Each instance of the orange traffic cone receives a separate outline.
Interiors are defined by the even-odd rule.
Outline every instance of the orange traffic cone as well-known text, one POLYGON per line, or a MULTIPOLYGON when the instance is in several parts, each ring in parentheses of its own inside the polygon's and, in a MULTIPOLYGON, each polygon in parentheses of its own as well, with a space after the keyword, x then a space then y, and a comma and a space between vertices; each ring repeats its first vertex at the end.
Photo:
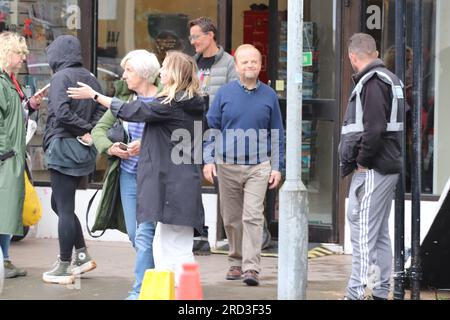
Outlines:
POLYGON ((198 263, 194 262, 192 263, 187 263, 183 264, 183 269, 180 275, 179 280, 178 286, 176 290, 176 300, 203 300, 203 295, 200 281, 200 277, 198 267, 198 263))

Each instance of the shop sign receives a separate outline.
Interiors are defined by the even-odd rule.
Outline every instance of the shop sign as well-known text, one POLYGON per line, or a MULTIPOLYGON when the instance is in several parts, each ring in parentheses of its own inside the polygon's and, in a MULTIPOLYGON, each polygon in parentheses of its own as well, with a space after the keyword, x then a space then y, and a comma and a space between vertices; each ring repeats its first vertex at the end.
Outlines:
POLYGON ((305 67, 309 67, 313 65, 313 56, 312 52, 303 52, 303 66, 305 67))

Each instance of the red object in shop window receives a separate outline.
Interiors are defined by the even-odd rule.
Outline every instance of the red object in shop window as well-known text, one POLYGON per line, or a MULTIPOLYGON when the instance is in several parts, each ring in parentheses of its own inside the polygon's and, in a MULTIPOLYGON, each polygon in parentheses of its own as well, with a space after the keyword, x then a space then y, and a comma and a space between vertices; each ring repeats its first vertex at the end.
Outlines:
POLYGON ((267 58, 269 50, 269 10, 264 10, 262 11, 244 11, 244 17, 243 40, 244 44, 252 44, 261 52, 262 56, 262 66, 259 78, 261 82, 268 83, 267 66, 267 58))
POLYGON ((32 20, 29 18, 25 19, 24 21, 23 36, 26 38, 32 38, 32 32, 31 28, 32 24, 32 20))

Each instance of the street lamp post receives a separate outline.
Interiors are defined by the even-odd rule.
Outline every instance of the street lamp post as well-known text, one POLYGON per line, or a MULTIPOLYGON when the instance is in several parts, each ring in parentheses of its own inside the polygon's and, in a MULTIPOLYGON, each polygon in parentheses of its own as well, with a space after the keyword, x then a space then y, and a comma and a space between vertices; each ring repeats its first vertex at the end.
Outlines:
MULTIPOLYGON (((405 99, 401 99, 402 106, 399 107, 404 111, 403 118, 404 126, 402 138, 402 154, 403 158, 402 169, 396 189, 395 208, 395 231, 394 254, 395 258, 394 269, 394 300, 404 300, 405 290, 404 286, 406 277, 405 272, 405 246, 404 242, 405 196, 405 180, 406 148, 405 144, 406 140, 406 132, 405 99)), ((406 37, 405 33, 406 21, 406 0, 396 0, 395 11, 396 9, 395 38, 395 73, 404 84, 405 82, 405 75, 406 37)))
POLYGON ((287 106, 286 129, 287 134, 286 145, 286 179, 280 191, 279 243, 278 248, 279 257, 278 262, 278 299, 291 300, 306 300, 308 239, 308 221, 307 216, 308 210, 307 191, 301 180, 302 128, 302 96, 303 62, 303 1, 288 0, 288 25, 287 82, 287 106))
POLYGON ((420 212, 421 182, 421 115, 423 95, 422 90, 423 85, 422 80, 422 56, 423 52, 422 33, 422 1, 415 0, 413 8, 413 35, 413 107, 412 113, 413 125, 413 133, 412 180, 412 202, 411 241, 411 267, 410 271, 411 291, 411 300, 420 300, 420 282, 422 274, 420 259, 420 224, 421 216, 420 212))

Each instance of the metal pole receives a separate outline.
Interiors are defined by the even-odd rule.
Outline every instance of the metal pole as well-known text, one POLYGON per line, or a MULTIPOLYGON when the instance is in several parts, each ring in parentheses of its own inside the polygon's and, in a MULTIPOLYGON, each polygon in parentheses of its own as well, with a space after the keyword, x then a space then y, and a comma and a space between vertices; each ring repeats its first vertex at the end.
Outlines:
POLYGON ((279 243, 278 276, 278 299, 294 300, 306 299, 308 238, 308 221, 307 216, 308 210, 307 191, 301 180, 302 124, 302 88, 303 70, 302 66, 303 56, 303 0, 288 0, 288 32, 287 93, 287 115, 286 168, 286 180, 280 191, 279 243))
POLYGON ((423 52, 422 35, 422 1, 415 0, 413 10, 413 94, 413 106, 412 110, 413 128, 413 150, 412 173, 412 218, 411 227, 412 231, 411 238, 411 269, 410 273, 411 289, 411 300, 420 300, 420 286, 421 274, 420 251, 420 214, 421 180, 421 122, 422 96, 422 56, 423 52))
MULTIPOLYGON (((394 257, 395 262, 394 267, 394 300, 404 300, 405 292, 404 286, 405 280, 405 271, 404 267, 405 253, 404 235, 405 197, 405 175, 406 153, 406 133, 405 112, 403 113, 404 127, 402 138, 402 149, 403 161, 401 174, 396 188, 395 209, 395 234, 394 257)), ((406 37, 405 33, 406 19, 406 0, 396 0, 395 7, 396 12, 395 35, 395 73, 404 84, 405 82, 405 75, 406 37)), ((402 103, 401 110, 405 111, 405 100, 403 98, 402 103)))
MULTIPOLYGON (((279 48, 279 42, 280 38, 279 35, 280 25, 279 21, 278 0, 269 0, 269 48, 279 48)), ((279 56, 279 50, 269 50, 268 55, 268 79, 271 83, 271 87, 275 89, 276 80, 278 75, 277 73, 278 68, 279 56)))
POLYGON ((0 295, 1 295, 3 291, 4 277, 4 262, 3 264, 4 259, 3 252, 2 253, 2 249, 0 246, 0 295))

